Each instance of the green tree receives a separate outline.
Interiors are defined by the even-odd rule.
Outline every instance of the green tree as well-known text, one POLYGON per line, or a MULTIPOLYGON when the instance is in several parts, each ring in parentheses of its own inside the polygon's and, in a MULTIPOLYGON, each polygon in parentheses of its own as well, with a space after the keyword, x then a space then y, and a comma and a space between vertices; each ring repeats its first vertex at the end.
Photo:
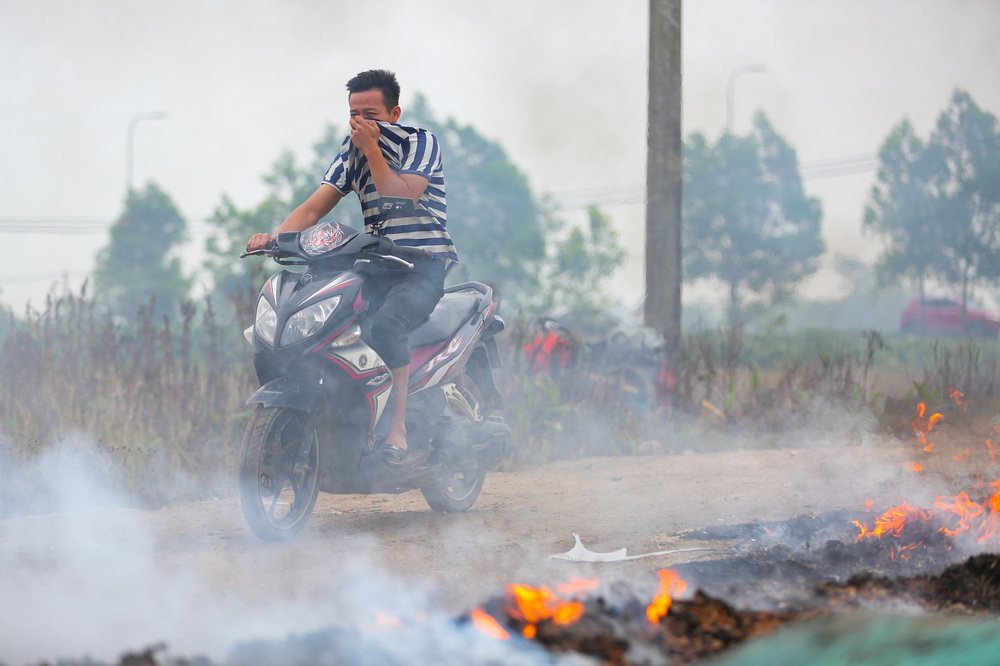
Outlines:
POLYGON ((127 194, 124 211, 116 224, 111 228, 109 243, 98 252, 93 276, 97 300, 115 314, 130 318, 155 298, 155 316, 179 312, 179 306, 188 296, 191 281, 183 275, 180 258, 170 253, 185 241, 187 224, 171 198, 154 183, 148 183, 143 191, 132 189, 127 194))
MULTIPOLYGON (((571 230, 566 240, 555 240, 564 225, 550 212, 552 207, 534 195, 526 177, 499 144, 482 136, 474 127, 460 125, 454 120, 438 121, 421 95, 400 121, 429 129, 438 137, 444 155, 448 204, 448 229, 458 249, 460 262, 450 281, 473 279, 495 283, 501 290, 505 301, 523 309, 538 310, 554 303, 550 290, 578 298, 596 284, 597 277, 620 265, 624 257, 609 219, 597 210, 590 212, 588 228, 571 230), (580 281, 573 285, 561 275, 563 265, 580 281)), ((314 191, 346 135, 329 123, 313 148, 314 157, 309 167, 300 167, 289 150, 281 154, 263 180, 267 187, 267 197, 258 205, 243 211, 225 196, 209 221, 215 228, 205 245, 210 258, 205 263, 217 292, 236 307, 243 322, 251 316, 252 301, 266 273, 275 267, 268 259, 237 260, 251 234, 275 229, 288 214, 314 191)), ((355 196, 349 195, 326 218, 360 229, 364 224, 355 196)))
POLYGON ((947 228, 942 234, 942 279, 960 290, 963 309, 969 298, 972 285, 996 282, 1000 275, 1000 139, 996 117, 980 109, 966 92, 959 90, 953 94, 950 104, 939 117, 927 147, 928 158, 934 171, 934 207, 938 212, 939 223, 947 228))
POLYGON ((941 248, 944 240, 931 193, 933 186, 933 170, 923 142, 917 137, 911 124, 906 119, 892 130, 879 151, 879 168, 864 211, 862 230, 881 236, 886 244, 876 261, 876 275, 881 286, 908 280, 916 281, 921 301, 925 295, 927 281, 941 272, 943 259, 941 248))
POLYGON ((432 131, 441 143, 447 185, 448 229, 458 250, 460 262, 458 269, 460 278, 488 281, 501 285, 505 300, 523 307, 538 304, 537 298, 547 260, 547 234, 560 226, 533 194, 526 176, 510 159, 499 143, 489 140, 472 127, 460 125, 453 118, 441 122, 432 113, 424 97, 418 96, 411 108, 407 110, 402 120, 432 131))
MULTIPOLYGON (((203 264, 211 276, 215 293, 219 296, 220 307, 232 307, 237 321, 248 323, 253 314, 252 309, 256 294, 266 276, 278 270, 278 266, 268 258, 254 257, 240 260, 238 255, 245 250, 247 241, 252 234, 276 229, 293 209, 307 199, 319 185, 330 162, 338 150, 345 135, 340 133, 336 126, 330 124, 325 127, 322 137, 313 146, 313 159, 309 167, 299 167, 290 149, 282 152, 262 179, 267 188, 266 197, 255 206, 242 210, 225 194, 208 221, 213 228, 206 241, 207 260, 203 264)), ((360 210, 344 201, 323 219, 332 220, 360 229, 362 225, 360 210)))
POLYGON ((625 262, 626 254, 619 241, 619 234, 614 228, 610 216, 592 204, 587 209, 588 222, 586 227, 572 226, 565 240, 554 244, 553 257, 548 270, 545 306, 550 307, 556 303, 571 309, 589 309, 608 305, 610 300, 605 288, 608 277, 625 262))
POLYGON ((864 228, 882 237, 885 245, 877 263, 883 283, 915 280, 922 300, 925 295, 927 280, 934 278, 959 290, 964 309, 974 285, 996 282, 1000 275, 1000 137, 996 118, 978 107, 966 91, 956 90, 926 144, 917 137, 909 121, 904 119, 889 135, 879 152, 880 168, 865 211, 864 228))
POLYGON ((821 208, 817 199, 805 195, 795 152, 774 129, 763 113, 757 112, 750 135, 741 137, 727 132, 713 145, 701 132, 691 135, 685 143, 683 179, 684 265, 686 281, 715 278, 728 288, 730 321, 736 322, 745 317, 750 304, 760 308, 783 302, 792 294, 799 283, 818 269, 825 246, 820 234, 821 208))
MULTIPOLYGON (((584 306, 606 302, 597 284, 623 262, 625 256, 609 218, 595 208, 588 213, 588 227, 571 229, 565 240, 556 240, 565 224, 551 213, 553 207, 534 195, 524 173, 513 163, 499 144, 484 137, 475 128, 437 119, 420 95, 401 121, 432 130, 442 145, 448 189, 448 229, 458 249, 460 263, 450 281, 474 279, 493 283, 501 289, 505 301, 523 309, 536 310, 569 300, 584 306)), ((247 320, 261 282, 275 265, 264 258, 238 259, 252 233, 273 230, 315 190, 346 135, 329 123, 313 148, 313 160, 307 168, 299 166, 290 150, 283 152, 263 179, 268 191, 263 201, 250 209, 241 209, 225 195, 208 222, 215 228, 205 244, 209 258, 205 263, 217 292, 238 309, 241 320, 247 320)), ((364 225, 355 196, 350 195, 325 218, 359 229, 364 225)))

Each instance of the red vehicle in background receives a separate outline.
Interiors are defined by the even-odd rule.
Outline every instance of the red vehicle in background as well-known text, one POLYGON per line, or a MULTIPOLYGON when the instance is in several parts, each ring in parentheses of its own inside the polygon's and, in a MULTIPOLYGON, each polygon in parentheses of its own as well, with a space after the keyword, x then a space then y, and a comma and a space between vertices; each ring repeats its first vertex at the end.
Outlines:
POLYGON ((900 317, 900 328, 904 333, 925 334, 940 334, 957 335, 966 334, 973 337, 996 338, 1000 332, 1000 312, 975 308, 967 306, 965 312, 965 324, 963 328, 962 304, 958 301, 946 298, 924 299, 922 305, 919 299, 914 299, 907 304, 900 317))
POLYGON ((620 409, 634 415, 647 414, 667 405, 674 388, 674 376, 665 356, 663 338, 652 329, 605 310, 580 310, 562 314, 559 318, 543 317, 539 318, 539 330, 523 348, 530 372, 549 374, 559 387, 561 397, 568 402, 587 402, 620 409))

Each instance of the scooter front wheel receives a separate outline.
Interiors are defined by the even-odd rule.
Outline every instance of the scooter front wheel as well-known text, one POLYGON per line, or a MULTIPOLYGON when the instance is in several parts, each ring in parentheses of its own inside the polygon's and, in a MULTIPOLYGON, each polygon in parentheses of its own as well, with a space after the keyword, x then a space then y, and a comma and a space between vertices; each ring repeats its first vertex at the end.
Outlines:
POLYGON ((301 531, 311 514, 319 493, 319 437, 314 424, 305 412, 279 407, 265 407, 258 404, 243 436, 239 465, 239 488, 242 511, 252 531, 260 538, 267 541, 277 541, 292 538, 301 531))

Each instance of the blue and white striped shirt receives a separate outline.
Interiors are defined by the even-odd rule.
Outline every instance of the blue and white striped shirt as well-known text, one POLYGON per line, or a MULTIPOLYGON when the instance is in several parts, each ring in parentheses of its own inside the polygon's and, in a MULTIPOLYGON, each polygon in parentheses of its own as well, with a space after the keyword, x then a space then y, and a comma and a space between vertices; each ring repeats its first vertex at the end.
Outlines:
MULTIPOLYGON (((404 246, 425 248, 437 257, 457 261, 457 252, 446 229, 446 200, 442 158, 437 138, 428 130, 377 120, 380 130, 379 146, 388 165, 398 174, 417 174, 429 180, 426 189, 415 204, 415 214, 411 217, 389 219, 377 232, 404 246)), ((353 145, 348 135, 322 181, 344 195, 353 190, 358 194, 363 213, 366 232, 376 233, 372 225, 382 221, 378 206, 378 195, 365 154, 353 145)))

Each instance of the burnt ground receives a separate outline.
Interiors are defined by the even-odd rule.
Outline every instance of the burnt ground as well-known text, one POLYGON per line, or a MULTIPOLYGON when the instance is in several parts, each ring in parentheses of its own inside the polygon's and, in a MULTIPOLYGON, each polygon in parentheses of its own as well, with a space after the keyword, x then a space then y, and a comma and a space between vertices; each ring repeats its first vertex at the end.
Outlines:
MULTIPOLYGON (((746 441, 745 449, 712 450, 721 434, 697 429, 643 445, 648 455, 559 462, 535 469, 492 474, 478 504, 466 515, 434 515, 417 492, 399 496, 322 496, 307 529, 291 544, 263 544, 249 534, 234 498, 182 503, 154 513, 111 509, 20 518, 0 522, 4 570, 20 572, 0 584, 0 596, 20 601, 0 609, 0 662, 19 663, 241 664, 576 663, 644 664, 689 663, 731 654, 735 663, 757 663, 737 650, 767 644, 765 663, 782 663, 764 637, 797 636, 798 647, 854 644, 886 618, 937 619, 949 625, 907 626, 927 654, 938 630, 955 652, 955 620, 995 623, 1000 609, 1000 540, 945 537, 937 528, 955 523, 935 517, 897 537, 859 540, 857 522, 871 528, 877 515, 903 502, 931 510, 935 499, 967 492, 971 502, 985 503, 1000 472, 993 458, 994 413, 983 409, 949 414, 920 443, 906 414, 890 415, 888 423, 838 426, 746 441), (554 587, 574 579, 587 579, 592 585, 574 596, 585 606, 579 620, 563 625, 542 619, 532 640, 520 638, 525 625, 505 591, 509 583, 554 587), (610 563, 572 563, 547 557, 570 549, 574 531, 592 551, 606 552, 625 547, 634 555, 664 550, 709 549, 610 563), (664 568, 674 569, 689 585, 656 625, 644 617, 664 568), (468 617, 476 607, 487 610, 512 637, 501 642, 476 628, 468 617), (693 450, 675 452, 678 438, 690 442, 693 450), (817 635, 788 633, 797 626, 817 635)), ((878 639, 862 659, 853 654, 848 663, 879 663, 878 639)), ((960 626, 974 635, 980 624, 960 626)))

